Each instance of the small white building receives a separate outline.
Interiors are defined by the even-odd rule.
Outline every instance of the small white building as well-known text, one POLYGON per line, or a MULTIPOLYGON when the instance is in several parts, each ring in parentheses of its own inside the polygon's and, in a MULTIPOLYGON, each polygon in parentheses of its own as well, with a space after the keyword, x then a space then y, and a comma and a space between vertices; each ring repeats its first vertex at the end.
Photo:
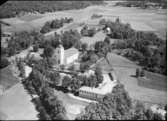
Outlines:
POLYGON ((79 55, 79 51, 75 48, 71 48, 66 50, 64 50, 64 47, 60 44, 54 51, 54 53, 52 57, 55 61, 55 64, 63 65, 67 65, 72 63, 76 61, 77 60, 79 55))
POLYGON ((26 65, 24 68, 25 70, 25 76, 27 79, 32 71, 32 68, 26 65))

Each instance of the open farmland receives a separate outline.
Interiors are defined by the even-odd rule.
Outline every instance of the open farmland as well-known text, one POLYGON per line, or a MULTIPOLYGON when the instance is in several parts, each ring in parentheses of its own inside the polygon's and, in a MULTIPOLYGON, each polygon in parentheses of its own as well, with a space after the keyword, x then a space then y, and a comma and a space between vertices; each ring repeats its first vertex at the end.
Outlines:
POLYGON ((13 75, 11 68, 11 66, 8 66, 0 70, 0 85, 2 85, 6 90, 10 88, 14 85, 18 83, 19 81, 19 79, 14 76, 13 75))
MULTIPOLYGON (((109 55, 108 53, 108 58, 110 62, 110 63, 113 67, 117 76, 119 81, 123 84, 125 85, 125 89, 129 91, 130 97, 135 100, 140 100, 147 104, 151 105, 152 104, 166 104, 167 102, 167 91, 162 91, 145 87, 139 85, 136 77, 134 77, 136 70, 136 69, 138 66, 131 61, 121 56, 111 53, 109 55)), ((105 59, 100 62, 100 65, 107 68, 108 66, 108 65, 105 59)))
MULTIPOLYGON (((8 27, 7 31, 19 31, 29 29, 28 26, 31 26, 32 29, 39 29, 43 26, 46 21, 49 21, 56 18, 67 17, 71 17, 74 19, 74 23, 81 23, 83 22, 94 23, 94 21, 99 21, 95 19, 92 20, 91 17, 94 14, 99 14, 103 16, 103 18, 105 18, 113 20, 118 17, 122 20, 120 21, 127 23, 127 22, 130 23, 133 28, 137 30, 149 31, 153 31, 159 35, 161 37, 165 37, 165 32, 167 28, 167 22, 166 24, 167 19, 166 14, 167 14, 167 10, 165 9, 161 10, 157 10, 151 9, 152 10, 133 8, 124 7, 112 6, 110 3, 110 1, 107 2, 110 4, 104 5, 98 5, 90 6, 86 8, 78 10, 69 10, 53 12, 49 13, 49 12, 44 14, 40 14, 40 16, 44 16, 43 17, 35 19, 31 21, 24 21, 24 22, 18 18, 15 18, 5 19, 3 20, 13 24, 13 26, 15 22, 18 23, 14 26, 8 27)), ((71 26, 73 29, 75 29, 75 26, 71 26)))
POLYGON ((1 113, 0 114, 0 119, 4 120, 5 117, 6 119, 7 120, 20 120, 18 119, 27 120, 37 120, 37 113, 33 104, 31 101, 31 97, 30 96, 24 88, 22 84, 18 83, 20 84, 17 84, 8 90, 7 90, 3 96, 0 96, 0 112, 3 112, 1 113), (2 118, 1 116, 2 113, 2 118))
POLYGON ((27 14, 29 15, 25 15, 18 18, 24 21, 28 22, 38 19, 42 17, 42 15, 38 14, 27 14))
POLYGON ((86 43, 90 46, 91 45, 98 41, 103 41, 105 39, 106 35, 102 32, 100 32, 102 31, 98 32, 92 37, 83 37, 81 40, 81 42, 86 43))

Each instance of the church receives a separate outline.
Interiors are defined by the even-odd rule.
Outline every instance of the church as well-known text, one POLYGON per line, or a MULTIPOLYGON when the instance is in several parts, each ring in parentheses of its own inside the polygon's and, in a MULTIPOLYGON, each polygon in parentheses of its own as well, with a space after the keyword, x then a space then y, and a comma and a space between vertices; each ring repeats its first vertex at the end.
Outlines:
POLYGON ((54 50, 54 53, 52 57, 54 60, 54 65, 68 65, 74 62, 78 59, 79 53, 79 51, 75 48, 74 47, 64 50, 64 48, 62 44, 58 44, 60 45, 54 50))

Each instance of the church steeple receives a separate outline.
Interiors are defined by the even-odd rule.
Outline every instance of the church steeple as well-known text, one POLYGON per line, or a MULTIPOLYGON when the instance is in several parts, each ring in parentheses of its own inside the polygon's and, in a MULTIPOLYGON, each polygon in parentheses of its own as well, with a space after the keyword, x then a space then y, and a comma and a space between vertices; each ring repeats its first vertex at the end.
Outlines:
POLYGON ((61 39, 59 37, 59 41, 58 52, 58 63, 60 64, 64 64, 64 47, 63 47, 61 39))

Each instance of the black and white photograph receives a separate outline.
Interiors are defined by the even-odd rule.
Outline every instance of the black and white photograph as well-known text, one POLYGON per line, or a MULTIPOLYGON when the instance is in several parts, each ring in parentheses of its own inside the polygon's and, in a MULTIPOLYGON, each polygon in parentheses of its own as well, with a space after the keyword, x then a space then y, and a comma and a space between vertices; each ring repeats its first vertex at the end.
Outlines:
POLYGON ((0 70, 0 120, 94 120, 167 120, 167 56, 166 52, 167 34, 167 0, 8 0, 1 1, 0 10, 0 29, 1 47, 0 70))

